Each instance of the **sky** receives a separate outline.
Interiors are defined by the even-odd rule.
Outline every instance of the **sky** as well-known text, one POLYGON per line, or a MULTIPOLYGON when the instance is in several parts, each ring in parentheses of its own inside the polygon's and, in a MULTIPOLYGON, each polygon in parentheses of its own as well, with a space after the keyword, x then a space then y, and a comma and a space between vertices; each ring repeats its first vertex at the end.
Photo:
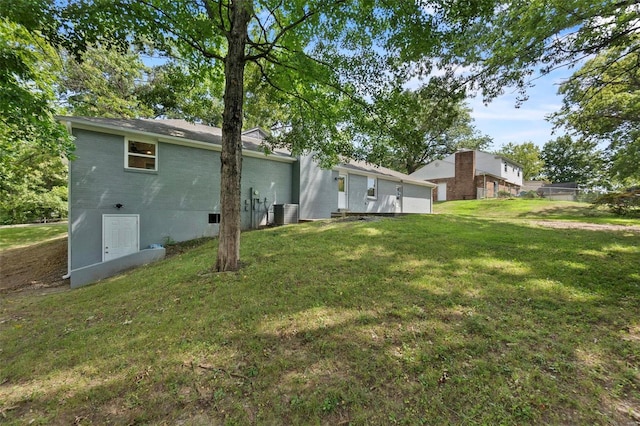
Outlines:
POLYGON ((553 126, 544 117, 559 110, 561 106, 562 97, 557 94, 559 83, 567 78, 576 70, 559 69, 544 77, 540 77, 533 81, 534 87, 528 89, 529 99, 516 109, 517 93, 515 89, 506 89, 505 94, 495 99, 485 107, 480 96, 468 100, 469 105, 473 110, 474 125, 480 132, 489 136, 493 139, 493 145, 487 149, 491 151, 500 149, 504 145, 510 142, 519 144, 530 141, 537 145, 541 148, 548 141, 562 135, 562 131, 552 134, 553 126))

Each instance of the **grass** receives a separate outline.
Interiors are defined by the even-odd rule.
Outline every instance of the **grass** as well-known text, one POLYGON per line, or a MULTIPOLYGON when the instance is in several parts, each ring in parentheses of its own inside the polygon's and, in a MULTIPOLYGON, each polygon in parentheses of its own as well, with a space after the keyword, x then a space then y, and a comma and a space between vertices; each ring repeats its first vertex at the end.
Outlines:
POLYGON ((12 248, 34 244, 66 235, 68 227, 66 223, 64 224, 58 224, 38 225, 28 226, 6 227, 0 227, 0 251, 12 248))
POLYGON ((514 222, 466 216, 436 215, 365 221, 325 222, 288 226, 243 234, 243 269, 237 273, 212 274, 208 271, 215 258, 215 243, 210 242, 152 266, 144 267, 94 286, 43 296, 13 296, 0 301, 0 413, 7 424, 129 424, 134 423, 177 424, 626 424, 640 419, 640 233, 547 229, 514 222))
POLYGON ((485 200, 451 201, 434 204, 434 212, 441 214, 448 214, 508 220, 565 220, 601 224, 634 225, 640 225, 640 218, 629 218, 615 215, 603 207, 596 207, 588 203, 565 201, 557 201, 545 199, 489 199, 485 200))

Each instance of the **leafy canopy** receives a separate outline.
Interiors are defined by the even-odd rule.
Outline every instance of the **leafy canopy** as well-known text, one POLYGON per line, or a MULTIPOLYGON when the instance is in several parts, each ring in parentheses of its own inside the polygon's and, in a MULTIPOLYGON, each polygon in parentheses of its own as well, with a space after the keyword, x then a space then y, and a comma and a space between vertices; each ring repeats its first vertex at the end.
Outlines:
POLYGON ((560 87, 560 93, 564 95, 562 109, 552 117, 557 125, 563 125, 572 130, 580 137, 596 143, 606 142, 611 155, 611 177, 618 181, 630 180, 640 181, 640 105, 640 68, 638 64, 640 60, 640 38, 636 36, 633 49, 625 47, 623 51, 619 48, 610 48, 591 59, 566 82, 560 87))
POLYGON ((598 186, 608 186, 606 179, 606 162, 603 153, 598 150, 595 143, 582 139, 573 141, 570 136, 566 135, 550 141, 545 144, 541 153, 541 157, 544 162, 543 175, 552 182, 574 182, 580 185, 591 187, 598 186))
POLYGON ((432 77, 426 85, 414 91, 399 88, 395 88, 375 98, 373 108, 375 116, 367 118, 366 137, 362 145, 369 161, 411 174, 421 166, 434 160, 443 158, 460 148, 483 149, 492 141, 488 136, 482 135, 473 127, 469 109, 464 102, 465 91, 459 89, 458 82, 449 78, 432 77))
POLYGON ((541 149, 533 143, 529 141, 521 144, 517 144, 510 142, 500 148, 496 153, 512 159, 518 163, 523 167, 523 179, 526 180, 540 179, 544 166, 544 162, 541 157, 541 149))

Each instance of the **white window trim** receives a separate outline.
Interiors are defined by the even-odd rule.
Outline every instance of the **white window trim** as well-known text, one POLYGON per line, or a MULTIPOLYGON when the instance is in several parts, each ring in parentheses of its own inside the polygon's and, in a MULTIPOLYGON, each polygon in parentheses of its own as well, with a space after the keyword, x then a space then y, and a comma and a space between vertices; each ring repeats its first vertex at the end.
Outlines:
POLYGON ((377 200, 378 196, 378 181, 377 177, 367 176, 367 199, 373 200, 377 200), (369 179, 373 179, 374 181, 375 196, 371 196, 368 194, 369 186, 368 181, 369 183, 369 179))
POLYGON ((158 141, 145 138, 140 138, 136 137, 134 138, 124 137, 124 167, 126 170, 143 171, 158 171, 159 158, 158 141), (155 158, 155 165, 154 169, 147 169, 132 167, 128 167, 128 159, 129 155, 133 155, 138 157, 149 158, 155 158), (128 146, 130 141, 151 144, 155 146, 155 155, 150 155, 134 153, 129 153, 128 146))

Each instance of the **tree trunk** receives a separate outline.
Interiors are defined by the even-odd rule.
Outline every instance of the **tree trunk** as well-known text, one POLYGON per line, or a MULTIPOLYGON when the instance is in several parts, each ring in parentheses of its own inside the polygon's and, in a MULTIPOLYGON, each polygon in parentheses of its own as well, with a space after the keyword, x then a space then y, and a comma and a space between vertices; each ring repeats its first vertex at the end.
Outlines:
POLYGON ((250 16, 250 1, 236 0, 231 3, 231 29, 227 35, 228 43, 228 51, 225 61, 225 82, 221 161, 221 185, 220 192, 221 218, 219 232, 219 240, 216 270, 220 272, 238 270, 240 255, 241 203, 242 132, 244 87, 245 49, 247 38, 247 29, 250 16))

